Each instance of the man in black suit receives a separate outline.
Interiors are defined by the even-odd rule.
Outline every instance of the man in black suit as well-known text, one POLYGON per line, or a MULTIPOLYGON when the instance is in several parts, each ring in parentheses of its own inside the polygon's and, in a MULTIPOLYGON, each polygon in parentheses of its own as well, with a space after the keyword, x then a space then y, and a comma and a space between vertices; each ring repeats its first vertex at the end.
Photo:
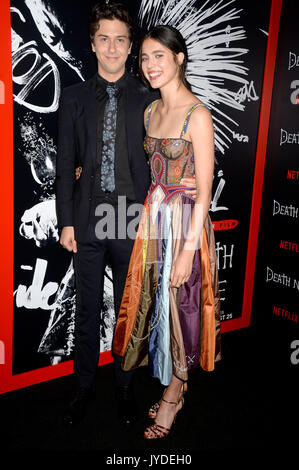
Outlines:
MULTIPOLYGON (((83 416, 87 403, 92 395, 99 356, 100 342, 99 311, 101 307, 103 294, 104 271, 107 263, 111 265, 113 277, 115 313, 119 311, 134 239, 126 229, 136 216, 125 216, 125 231, 123 225, 124 215, 132 204, 143 204, 150 184, 149 168, 143 146, 144 130, 144 111, 147 105, 159 97, 158 93, 147 90, 137 79, 126 72, 125 65, 132 46, 132 22, 126 9, 122 4, 104 3, 93 7, 90 24, 90 36, 92 48, 97 57, 98 71, 93 78, 63 90, 59 112, 59 130, 57 164, 57 188, 56 195, 58 226, 62 228, 60 243, 68 250, 73 252, 76 284, 76 302, 74 370, 78 385, 78 390, 65 415, 67 421, 73 423, 83 416), (107 238, 99 228, 99 213, 103 214, 108 206, 113 216, 112 227, 120 228, 121 233, 114 235, 107 226, 107 238), (79 165, 83 170, 79 179, 75 180, 75 169, 79 165), (116 129, 112 130, 113 116, 116 129), (114 94, 110 99, 111 87, 114 94)), ((118 402, 118 415, 121 421, 128 425, 134 421, 136 408, 132 395, 132 372, 121 371, 121 357, 114 356, 114 369, 118 402)))
MULTIPOLYGON (((102 303, 105 265, 110 262, 113 276, 115 311, 118 314, 134 239, 126 235, 104 238, 96 234, 96 225, 99 219, 95 214, 96 206, 109 204, 115 217, 115 226, 125 221, 121 217, 132 203, 143 203, 150 183, 149 169, 143 147, 144 130, 143 115, 146 106, 158 96, 148 91, 137 79, 126 72, 125 65, 132 46, 132 23, 126 8, 120 4, 96 4, 93 9, 90 22, 90 36, 92 48, 97 57, 98 73, 92 78, 63 90, 59 111, 59 134, 58 141, 56 198, 58 225, 62 229, 60 241, 63 247, 74 253, 74 264, 76 284, 76 304, 74 370, 78 386, 77 392, 65 415, 66 421, 73 423, 83 417, 88 402, 94 391, 94 381, 99 359, 100 337, 99 311, 102 303), (105 142, 104 131, 105 108, 109 99, 107 86, 114 86, 117 111, 115 135, 112 139, 114 153, 113 162, 109 161, 110 168, 105 167, 103 154, 105 142), (102 180, 112 178, 114 184, 109 188, 103 187, 102 180), (79 179, 75 180, 75 169, 78 165, 82 167, 82 173, 79 179)), ((120 357, 114 357, 114 368, 117 391, 119 419, 128 425, 134 420, 135 410, 132 398, 132 372, 121 371, 120 357)), ((127 217, 127 224, 134 217, 127 217)))

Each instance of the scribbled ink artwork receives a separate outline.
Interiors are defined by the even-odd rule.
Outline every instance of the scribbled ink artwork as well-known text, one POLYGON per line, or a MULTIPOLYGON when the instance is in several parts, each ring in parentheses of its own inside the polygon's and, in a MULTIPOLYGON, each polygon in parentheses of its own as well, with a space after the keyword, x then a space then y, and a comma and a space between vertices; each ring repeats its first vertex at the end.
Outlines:
MULTIPOLYGON (((70 257, 66 271, 62 278, 45 284, 45 279, 49 261, 46 248, 50 245, 57 244, 59 239, 55 206, 56 142, 56 130, 57 114, 63 79, 62 61, 72 74, 73 81, 84 80, 82 72, 82 61, 76 59, 71 51, 65 47, 65 33, 63 25, 55 11, 56 1, 48 2, 40 0, 11 1, 12 37, 12 60, 16 130, 19 136, 19 144, 15 157, 23 159, 29 167, 29 176, 26 186, 29 194, 33 190, 34 204, 24 208, 23 212, 17 222, 19 236, 29 241, 38 248, 37 254, 30 264, 20 264, 20 271, 33 273, 30 287, 19 283, 14 293, 16 309, 41 310, 49 313, 48 322, 35 352, 47 355, 49 363, 54 364, 71 357, 74 344, 75 288, 73 264, 70 257)), ((101 351, 110 350, 115 318, 113 304, 113 290, 111 269, 108 265, 105 275, 105 289, 103 309, 99 313, 101 317, 100 335, 101 341, 101 351)), ((59 264, 59 251, 57 250, 57 264, 59 264)))
MULTIPOLYGON (((57 123, 59 100, 62 88, 90 77, 97 71, 88 40, 87 23, 90 7, 96 2, 72 2, 68 0, 11 0, 11 9, 15 155, 15 276, 14 299, 14 372, 18 373, 71 359, 74 346, 75 288, 74 274, 71 256, 60 248, 55 207, 55 167, 57 147, 57 123)), ((245 266, 256 139, 269 15, 269 2, 262 1, 254 12, 246 1, 238 0, 227 1, 193 0, 137 0, 125 2, 131 9, 140 31, 144 31, 157 24, 169 24, 178 28, 186 39, 189 55, 187 77, 195 94, 211 109, 215 133, 215 172, 210 213, 214 225, 218 258, 221 300, 221 317, 223 322, 240 316, 245 266)), ((104 305, 101 314, 101 351, 110 351, 115 319, 113 304, 113 282, 111 270, 108 265, 105 274, 104 305)), ((131 60, 137 59, 137 52, 131 60)))

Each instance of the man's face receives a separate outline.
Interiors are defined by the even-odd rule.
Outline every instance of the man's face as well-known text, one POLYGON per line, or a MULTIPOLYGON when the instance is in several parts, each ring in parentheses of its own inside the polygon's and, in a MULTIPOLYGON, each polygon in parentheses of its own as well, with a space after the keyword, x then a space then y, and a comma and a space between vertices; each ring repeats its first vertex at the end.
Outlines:
POLYGON ((125 65, 128 55, 131 50, 131 43, 129 39, 129 31, 127 25, 123 22, 116 19, 112 20, 103 19, 99 21, 99 28, 96 32, 92 44, 92 49, 96 55, 98 63, 98 73, 105 79, 112 82, 118 80, 123 74, 125 70, 125 65))

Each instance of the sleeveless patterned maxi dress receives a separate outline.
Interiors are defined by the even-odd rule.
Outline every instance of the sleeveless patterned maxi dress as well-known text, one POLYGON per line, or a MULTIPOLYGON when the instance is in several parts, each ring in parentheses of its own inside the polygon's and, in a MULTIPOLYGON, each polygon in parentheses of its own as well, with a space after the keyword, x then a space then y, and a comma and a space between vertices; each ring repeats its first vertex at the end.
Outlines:
MULTIPOLYGON (((146 135, 144 145, 149 158, 151 173, 151 184, 144 205, 130 261, 121 305, 115 330, 113 344, 113 353, 123 356, 122 365, 123 370, 131 370, 148 364, 151 375, 158 378, 163 385, 168 386, 173 374, 184 381, 188 380, 188 373, 199 365, 206 371, 213 371, 216 361, 220 359, 220 306, 217 264, 213 227, 208 214, 204 223, 200 247, 196 250, 193 262, 192 273, 188 281, 179 288, 170 287, 170 273, 172 264, 180 252, 186 235, 194 204, 193 198, 184 192, 187 188, 179 184, 181 179, 195 174, 193 147, 191 142, 184 139, 192 111, 202 104, 197 104, 189 110, 179 138, 156 138, 146 135)), ((155 101, 149 106, 146 125, 147 129, 155 101)))

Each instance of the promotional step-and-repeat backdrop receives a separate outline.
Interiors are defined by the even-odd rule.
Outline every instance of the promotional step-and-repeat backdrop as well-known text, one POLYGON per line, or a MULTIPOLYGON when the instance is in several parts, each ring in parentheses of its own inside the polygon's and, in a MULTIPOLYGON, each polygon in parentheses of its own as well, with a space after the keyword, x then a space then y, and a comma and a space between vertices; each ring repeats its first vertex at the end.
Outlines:
MULTIPOLYGON (((7 292, 5 331, 0 333, 1 357, 0 371, 2 392, 25 386, 72 372, 72 356, 74 345, 75 288, 71 255, 59 245, 55 205, 55 164, 57 148, 57 112, 62 88, 91 77, 96 71, 96 63, 89 43, 88 30, 88 17, 94 1, 76 2, 69 0, 12 0, 1 2, 1 22, 11 30, 11 50, 6 37, 7 67, 10 71, 13 89, 7 97, 13 108, 13 154, 14 176, 6 196, 14 205, 13 267, 13 295, 7 292)), ((241 0, 226 1, 184 0, 137 0, 126 2, 136 22, 136 37, 128 65, 130 73, 137 73, 138 42, 146 30, 159 23, 173 25, 179 29, 187 41, 190 59, 187 74, 195 94, 211 109, 215 131, 216 162, 210 214, 214 225, 219 268, 222 333, 250 325, 252 287, 246 290, 245 279, 253 279, 255 263, 255 244, 249 249, 249 236, 252 224, 258 225, 253 199, 256 154, 266 54, 272 46, 272 55, 276 55, 274 32, 268 27, 279 1, 262 0, 252 8, 249 3, 241 0)), ((101 314, 101 346, 100 365, 111 361, 111 345, 114 323, 113 296, 113 281, 109 265, 106 271, 104 307, 101 314)), ((282 128, 278 151, 287 153, 292 146, 290 139, 297 133, 295 121, 291 124, 291 109, 297 107, 290 101, 285 120, 279 121, 282 128)), ((273 193, 275 211, 296 205, 288 195, 288 190, 284 188, 284 193, 273 193)), ((297 86, 292 75, 296 51, 290 50, 290 68, 288 72, 294 88, 284 92, 293 92, 297 86)), ((269 260, 269 277, 278 271, 278 264, 269 260)), ((285 243, 297 243, 287 231, 281 236, 285 243)), ((285 188, 296 185, 293 176, 286 176, 285 188)), ((290 159, 282 171, 296 171, 290 159)), ((287 258, 292 250, 286 246, 278 248, 287 258)), ((276 301, 275 307, 288 308, 282 301, 276 301)), ((289 268, 284 271, 290 277, 294 277, 289 268)), ((290 216, 278 215, 283 220, 290 216)), ((281 176, 277 167, 277 177, 281 176)), ((6 139, 12 138, 8 133, 6 139)))
POLYGON ((293 367, 299 364, 299 209, 299 41, 297 21, 299 14, 299 2, 283 2, 281 16, 275 73, 265 170, 257 262, 256 280, 254 290, 254 311, 259 312, 266 334, 271 338, 273 350, 277 350, 277 356, 284 364, 293 367))

